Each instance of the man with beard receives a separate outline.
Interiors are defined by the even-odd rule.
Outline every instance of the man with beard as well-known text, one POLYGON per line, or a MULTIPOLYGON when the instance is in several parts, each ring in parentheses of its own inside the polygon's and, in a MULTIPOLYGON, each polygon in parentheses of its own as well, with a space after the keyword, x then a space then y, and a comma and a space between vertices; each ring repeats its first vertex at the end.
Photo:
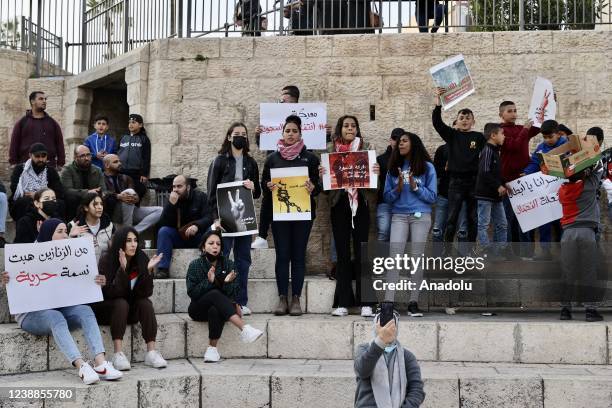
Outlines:
POLYGON ((15 167, 11 176, 11 183, 10 187, 13 194, 10 199, 9 206, 11 217, 16 221, 25 215, 28 210, 33 204, 33 197, 36 192, 44 188, 51 188, 55 193, 58 204, 58 213, 51 216, 63 218, 63 210, 64 188, 60 180, 60 177, 55 168, 49 165, 47 146, 41 143, 33 143, 29 150, 30 158, 24 163, 20 164, 15 167))
POLYGON ((45 112, 47 105, 47 97, 42 91, 34 91, 29 96, 29 101, 32 109, 27 111, 25 116, 20 119, 13 128, 9 151, 9 161, 11 165, 15 165, 23 163, 29 159, 28 155, 28 151, 31 145, 35 143, 42 143, 46 146, 49 160, 49 166, 61 168, 65 163, 65 154, 63 136, 59 124, 45 112))
POLYGON ((140 199, 134 188, 134 184, 132 178, 124 174, 120 174, 122 164, 119 158, 116 154, 108 154, 103 158, 105 183, 108 192, 104 197, 104 207, 105 211, 111 218, 115 225, 119 224, 123 225, 132 226, 140 233, 155 225, 160 218, 162 211, 162 207, 140 207, 139 203, 140 199))
POLYGON ((160 227, 157 240, 158 254, 163 254, 162 260, 158 263, 157 278, 168 278, 173 248, 197 248, 203 235, 210 227, 213 222, 213 216, 208 203, 207 195, 200 190, 192 189, 187 177, 183 175, 178 175, 173 179, 172 188, 168 202, 164 207, 159 223, 160 227))
POLYGON ((66 209, 66 214, 68 219, 74 218, 78 206, 81 200, 87 193, 92 192, 102 195, 107 192, 102 171, 97 167, 92 165, 92 155, 88 147, 79 144, 74 151, 74 162, 64 168, 61 174, 61 181, 65 189, 66 209))

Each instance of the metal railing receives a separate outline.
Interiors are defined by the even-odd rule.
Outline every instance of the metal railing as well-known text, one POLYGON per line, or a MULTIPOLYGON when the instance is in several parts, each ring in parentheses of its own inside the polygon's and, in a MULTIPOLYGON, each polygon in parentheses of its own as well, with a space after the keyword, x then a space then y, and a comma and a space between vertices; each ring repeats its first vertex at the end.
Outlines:
POLYGON ((76 73, 93 67, 156 39, 173 37, 307 35, 328 34, 438 31, 570 30, 577 29, 612 29, 612 0, 320 0, 0 0, 0 47, 28 51, 36 57, 36 75, 44 75, 41 69, 42 63, 58 66, 69 72, 76 73))

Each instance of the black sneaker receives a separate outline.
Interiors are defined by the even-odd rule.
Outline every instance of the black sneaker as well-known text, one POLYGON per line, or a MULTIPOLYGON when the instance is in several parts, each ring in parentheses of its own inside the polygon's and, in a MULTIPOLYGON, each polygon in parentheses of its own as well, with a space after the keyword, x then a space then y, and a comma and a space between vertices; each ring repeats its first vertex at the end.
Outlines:
POLYGON ((589 322, 594 322, 603 321, 603 316, 598 313, 596 309, 586 309, 586 321, 589 322))
POLYGON ((560 320, 572 320, 572 317, 571 312, 568 308, 564 307, 563 307, 561 311, 560 320))
POLYGON ((155 278, 160 279, 168 279, 169 277, 169 269, 167 268, 158 268, 155 275, 155 278))
POLYGON ((408 307, 408 316, 415 317, 423 317, 423 314, 418 307, 418 306, 417 302, 409 302, 408 307))
POLYGON ((4 237, 0 237, 0 248, 4 248, 6 243, 6 241, 4 237))

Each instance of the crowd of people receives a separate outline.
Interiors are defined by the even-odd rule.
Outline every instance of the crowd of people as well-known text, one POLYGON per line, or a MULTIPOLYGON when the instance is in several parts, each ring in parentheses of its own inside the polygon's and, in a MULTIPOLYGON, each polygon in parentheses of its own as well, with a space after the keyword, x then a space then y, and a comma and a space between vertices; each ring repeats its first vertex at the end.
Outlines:
MULTIPOLYGON (((30 94, 31 109, 14 127, 10 149, 10 163, 15 165, 11 179, 12 194, 8 200, 5 189, 0 195, 0 231, 4 228, 7 208, 17 225, 15 243, 28 243, 87 236, 101 252, 97 282, 102 288, 104 302, 29 313, 15 317, 21 328, 36 335, 52 334, 67 359, 77 368, 85 383, 122 377, 120 370, 130 370, 130 363, 122 350, 126 325, 140 322, 147 347, 145 363, 156 368, 167 366, 156 346, 157 323, 151 298, 154 278, 169 278, 173 248, 198 248, 202 254, 190 263, 186 279, 190 318, 209 323, 209 344, 204 357, 207 362, 220 361, 217 345, 226 321, 239 328, 243 342, 255 342, 263 332, 245 323, 242 317, 252 313, 248 306, 248 281, 252 248, 266 248, 268 231, 271 227, 276 255, 275 272, 279 300, 273 314, 298 316, 302 314, 301 296, 306 270, 306 251, 319 200, 327 198, 331 225, 331 255, 336 261, 335 272, 328 275, 336 281, 332 316, 347 316, 351 307, 359 307, 362 317, 374 317, 374 304, 365 300, 361 292, 361 247, 369 239, 371 204, 375 202, 377 241, 401 244, 396 249, 420 257, 430 239, 441 244, 441 256, 452 256, 454 240, 477 244, 467 249, 471 255, 486 255, 507 260, 533 258, 534 231, 522 233, 508 196, 508 182, 540 170, 540 155, 565 143, 573 131, 551 119, 538 127, 517 124, 517 105, 507 100, 499 105, 500 123, 486 123, 482 132, 475 129, 475 114, 466 108, 460 110, 451 127, 442 120, 440 99, 443 89, 435 89, 432 125, 442 141, 432 160, 420 136, 401 128, 392 129, 385 152, 378 156, 372 171, 380 176, 378 189, 352 188, 324 191, 322 179, 326 172, 317 153, 306 149, 300 116, 287 116, 276 150, 268 152, 261 174, 255 159, 249 154, 251 142, 246 124, 231 123, 209 168, 206 193, 194 187, 188 175, 176 175, 165 207, 142 207, 151 167, 151 144, 139 114, 129 115, 128 132, 117 144, 108 133, 109 118, 96 115, 93 124, 96 131, 74 150, 74 161, 66 166, 60 126, 46 113, 46 97, 41 91, 30 94), (219 183, 240 182, 262 201, 258 237, 224 237, 217 212, 216 190, 219 183), (271 169, 306 166, 309 177, 303 185, 311 200, 311 220, 274 221, 271 198, 278 186, 272 182, 271 169), (93 369, 83 360, 68 330, 82 326, 96 362, 93 369), (157 254, 150 259, 142 250, 141 232, 157 228, 157 254), (110 324, 115 356, 107 362, 97 323, 110 324), (544 140, 530 156, 529 141, 540 133, 544 140), (532 243, 514 249, 513 242, 532 243)), ((601 163, 571 176, 558 192, 564 215, 560 220, 539 227, 540 253, 537 259, 551 260, 551 241, 572 244, 561 255, 564 283, 561 319, 571 319, 571 283, 575 278, 575 262, 581 262, 584 272, 580 277, 587 286, 594 285, 596 248, 600 226, 598 195, 602 182, 612 203, 612 172, 601 163)), ((333 128, 328 126, 327 153, 373 150, 354 115, 343 115, 333 128)), ((424 315, 419 308, 419 290, 410 291, 407 314, 416 317, 424 315)), ((299 88, 289 85, 281 90, 280 102, 299 102, 299 88)), ((585 301, 587 321, 602 321, 596 302, 585 301)), ((585 132, 603 143, 602 128, 594 127, 585 132)), ((422 267, 414 273, 413 280, 423 280, 422 267)), ((259 145, 261 129, 255 129, 255 143, 259 145)), ((2 283, 10 281, 8 273, 2 273, 2 283)), ((380 349, 359 352, 380 355, 380 349)), ((358 370, 372 370, 367 364, 358 370)), ((405 364, 412 364, 407 353, 405 364)))

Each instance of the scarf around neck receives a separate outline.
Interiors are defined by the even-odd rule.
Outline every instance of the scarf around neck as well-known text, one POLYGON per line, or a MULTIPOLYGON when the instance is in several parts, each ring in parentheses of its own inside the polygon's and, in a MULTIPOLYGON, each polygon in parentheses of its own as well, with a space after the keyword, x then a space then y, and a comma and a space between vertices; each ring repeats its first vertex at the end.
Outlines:
POLYGON ((14 199, 17 199, 21 197, 27 192, 35 192, 43 188, 47 187, 47 166, 37 175, 32 165, 32 160, 29 159, 25 162, 23 171, 20 176, 19 181, 14 194, 14 199))
POLYGON ((399 341, 395 341, 396 346, 395 350, 391 352, 389 356, 381 355, 376 363, 371 378, 371 384, 376 404, 378 408, 400 408, 406 394, 407 380, 404 355, 404 350, 399 341))
POLYGON ((277 148, 282 158, 290 161, 295 159, 301 152, 304 146, 304 142, 302 138, 299 141, 292 145, 286 145, 283 139, 280 139, 277 143, 277 148))
MULTIPOLYGON (((356 136, 351 143, 342 143, 342 138, 338 137, 334 144, 336 152, 354 152, 359 150, 361 146, 361 138, 356 136)), ((352 227, 354 230, 354 218, 358 209, 358 189, 354 188, 348 188, 344 190, 346 190, 348 194, 350 209, 351 207, 351 215, 352 213, 351 222, 352 227)))

